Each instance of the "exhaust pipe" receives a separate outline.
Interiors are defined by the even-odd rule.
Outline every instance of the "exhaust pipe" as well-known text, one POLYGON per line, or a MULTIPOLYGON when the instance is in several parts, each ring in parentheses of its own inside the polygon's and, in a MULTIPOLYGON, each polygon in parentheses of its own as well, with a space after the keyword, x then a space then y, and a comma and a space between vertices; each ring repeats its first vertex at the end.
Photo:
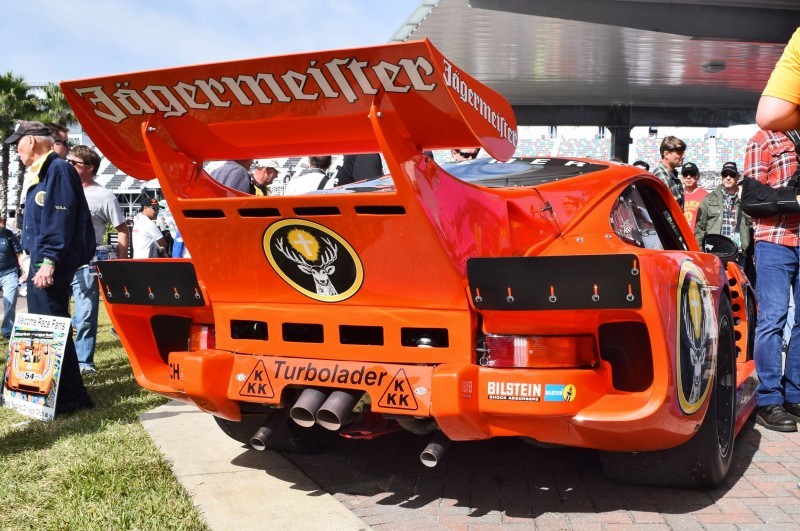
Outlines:
POLYGON ((436 466, 451 443, 451 440, 441 432, 438 432, 420 455, 420 459, 423 465, 431 468, 436 466))
POLYGON ((362 397, 364 392, 337 390, 332 392, 325 402, 319 409, 316 414, 316 423, 325 428, 332 431, 337 431, 346 423, 357 401, 362 397))
POLYGON ((280 415, 275 412, 272 412, 263 425, 254 433, 250 440, 250 446, 257 451, 264 451, 266 448, 269 440, 276 432, 280 423, 285 420, 285 415, 280 415))
POLYGON ((290 417, 299 425, 307 428, 313 426, 316 420, 316 413, 326 400, 328 396, 325 392, 311 388, 307 388, 302 393, 296 402, 292 407, 290 411, 290 417))

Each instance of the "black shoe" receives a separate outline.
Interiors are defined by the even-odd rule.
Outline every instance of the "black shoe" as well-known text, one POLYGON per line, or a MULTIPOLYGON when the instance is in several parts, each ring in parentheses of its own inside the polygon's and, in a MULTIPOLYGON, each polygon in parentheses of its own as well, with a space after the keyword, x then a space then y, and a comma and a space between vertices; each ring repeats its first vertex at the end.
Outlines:
POLYGON ((91 397, 87 396, 84 399, 76 401, 68 401, 64 402, 58 399, 56 406, 56 415, 62 415, 75 413, 81 410, 93 409, 95 405, 91 397))
POLYGON ((768 429, 783 432, 795 432, 798 430, 795 418, 791 415, 779 404, 763 406, 758 408, 758 412, 756 418, 756 422, 768 429))
POLYGON ((786 402, 783 404, 783 408, 792 419, 797 422, 800 422, 800 403, 792 403, 786 402))

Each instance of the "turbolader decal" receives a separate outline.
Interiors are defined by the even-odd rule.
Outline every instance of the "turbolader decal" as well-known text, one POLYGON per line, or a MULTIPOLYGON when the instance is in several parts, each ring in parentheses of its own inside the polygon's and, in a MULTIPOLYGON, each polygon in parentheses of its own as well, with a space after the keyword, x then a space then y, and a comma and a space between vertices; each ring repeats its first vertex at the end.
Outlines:
POLYGON ((363 279, 363 268, 359 258, 350 244, 333 231, 317 223, 296 219, 280 220, 270 226, 265 233, 263 240, 264 251, 269 262, 278 275, 291 286, 304 295, 322 302, 338 302, 347 299, 355 294, 361 286, 363 279))

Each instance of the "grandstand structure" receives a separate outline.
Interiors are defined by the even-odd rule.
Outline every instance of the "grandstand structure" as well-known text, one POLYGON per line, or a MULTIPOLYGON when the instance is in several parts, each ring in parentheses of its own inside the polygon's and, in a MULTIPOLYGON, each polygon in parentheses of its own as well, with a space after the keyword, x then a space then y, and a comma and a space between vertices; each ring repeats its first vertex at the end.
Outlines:
MULTIPOLYGON (((574 135, 574 129, 550 127, 519 127, 520 137, 515 157, 553 157, 586 158, 607 160, 612 149, 611 134, 604 134, 600 128, 587 128, 580 137, 574 135)), ((720 184, 719 170, 724 162, 735 161, 741 170, 743 166, 746 143, 751 133, 734 135, 708 130, 704 135, 692 137, 681 137, 687 144, 686 160, 696 163, 701 171, 700 186, 711 190, 720 184)), ((142 194, 161 198, 158 180, 145 181, 125 174, 105 158, 101 162, 96 181, 116 194, 126 216, 132 217, 139 211, 142 194)), ((659 160, 659 146, 665 134, 648 134, 634 139, 631 145, 629 163, 639 159, 647 161, 653 167, 659 160)), ((291 178, 307 168, 307 159, 303 157, 278 158, 281 165, 278 177, 270 187, 271 194, 280 195, 291 178)), ((9 217, 13 217, 17 190, 17 159, 12 150, 11 165, 12 175, 9 182, 9 217)), ((73 144, 92 144, 89 138, 79 131, 70 131, 70 139, 73 144)), ((437 163, 452 162, 449 150, 436 150, 433 157, 437 163)), ((341 156, 334 156, 331 171, 334 175, 342 160, 341 156)), ((223 162, 212 161, 205 164, 205 169, 210 172, 223 162)))

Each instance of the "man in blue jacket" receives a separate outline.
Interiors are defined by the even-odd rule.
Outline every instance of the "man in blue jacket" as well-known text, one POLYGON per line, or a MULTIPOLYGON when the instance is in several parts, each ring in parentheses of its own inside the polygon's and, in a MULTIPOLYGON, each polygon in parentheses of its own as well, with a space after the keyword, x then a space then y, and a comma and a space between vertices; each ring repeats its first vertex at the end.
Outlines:
MULTIPOLYGON (((28 309, 31 313, 69 318, 69 303, 72 279, 77 268, 89 262, 95 251, 95 238, 89 211, 78 174, 72 165, 59 157, 53 150, 53 139, 50 131, 43 123, 34 121, 20 121, 16 131, 4 141, 8 144, 16 144, 16 152, 27 169, 25 181, 29 186, 23 190, 25 205, 22 233, 22 248, 30 254, 30 267, 27 297, 28 309)), ((75 346, 70 332, 67 336, 67 343, 62 362, 56 406, 56 415, 94 407, 80 375, 75 346)))

